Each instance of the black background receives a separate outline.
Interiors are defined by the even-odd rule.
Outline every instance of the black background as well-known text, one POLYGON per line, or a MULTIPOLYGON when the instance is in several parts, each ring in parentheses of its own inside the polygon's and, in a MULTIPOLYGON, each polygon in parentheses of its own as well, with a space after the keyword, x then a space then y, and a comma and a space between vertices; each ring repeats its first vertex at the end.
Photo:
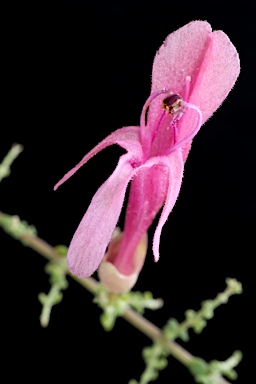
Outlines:
MULTIPOLYGON (((2 158, 15 141, 24 145, 24 151, 13 165, 11 177, 1 183, 1 210, 18 216, 36 226, 39 236, 53 245, 68 244, 95 191, 112 172, 123 149, 113 146, 97 155, 57 192, 53 192, 53 185, 94 146, 109 133, 122 126, 138 124, 141 109, 150 91, 151 71, 154 55, 168 34, 193 20, 207 20, 214 30, 221 29, 229 36, 239 53, 241 61, 241 74, 233 90, 223 105, 205 125, 195 139, 186 164, 183 185, 176 205, 164 227, 161 238, 161 257, 159 263, 154 264, 151 248, 135 290, 152 290, 155 297, 163 297, 165 304, 164 308, 156 312, 147 312, 145 317, 162 327, 170 316, 182 321, 184 310, 190 308, 199 309, 201 300, 212 298, 225 287, 225 277, 234 277, 243 283, 244 295, 232 297, 229 304, 218 309, 215 316, 201 335, 191 334, 191 341, 185 346, 192 353, 207 359, 225 360, 236 348, 244 351, 244 359, 238 368, 239 378, 238 383, 244 383, 252 370, 253 314, 255 299, 254 269, 256 208, 255 203, 255 157, 254 153, 255 131, 253 100, 255 37, 253 33, 253 1, 246 1, 238 7, 231 1, 216 1, 209 3, 202 1, 103 1, 91 2, 68 0, 56 5, 36 2, 32 5, 12 5, 3 13, 2 56, 2 122, 0 144, 2 158)), ((40 379, 62 381, 72 376, 72 383, 81 380, 87 383, 104 380, 113 383, 127 383, 130 378, 138 378, 143 369, 141 350, 150 341, 120 318, 112 333, 105 333, 99 323, 100 310, 92 302, 92 296, 72 280, 61 304, 54 307, 49 327, 44 329, 39 326, 40 305, 37 299, 38 292, 48 291, 49 287, 44 270, 45 260, 30 249, 24 247, 0 231, 3 285, 2 296, 7 302, 2 308, 7 342, 4 351, 6 362, 13 368, 8 371, 10 379, 17 377, 30 381, 40 379)), ((181 364, 170 358, 169 368, 162 372, 157 383, 193 383, 193 379, 181 364)), ((152 240, 156 221, 148 233, 152 240)), ((124 217, 123 212, 119 220, 122 226, 124 217)))

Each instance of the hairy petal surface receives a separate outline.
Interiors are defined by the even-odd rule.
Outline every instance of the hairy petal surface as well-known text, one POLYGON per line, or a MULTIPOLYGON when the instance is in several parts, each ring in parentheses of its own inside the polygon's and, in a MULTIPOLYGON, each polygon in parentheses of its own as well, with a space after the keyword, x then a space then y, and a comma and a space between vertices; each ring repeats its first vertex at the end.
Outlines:
POLYGON ((97 145, 88 153, 87 153, 79 163, 67 173, 63 177, 55 186, 54 189, 55 190, 77 172, 77 170, 98 153, 110 145, 117 144, 131 153, 136 161, 140 162, 142 155, 142 151, 141 146, 139 140, 139 127, 133 126, 125 127, 117 130, 108 136, 97 145))
MULTIPOLYGON (((221 31, 216 31, 211 34, 211 42, 209 46, 196 81, 191 91, 189 102, 199 107, 202 113, 203 123, 210 117, 223 102, 234 85, 240 72, 240 63, 238 53, 226 34, 221 31)), ((192 110, 188 110, 179 123, 179 140, 185 137, 192 131, 196 124, 196 117, 192 110)), ((189 142, 184 149, 183 154, 184 160, 187 156, 191 145, 189 142)))
POLYGON ((153 250, 155 261, 159 261, 159 251, 160 237, 162 230, 163 226, 168 218, 168 217, 174 206, 178 196, 181 186, 183 174, 184 166, 181 149, 180 149, 170 155, 166 160, 166 167, 168 170, 168 187, 166 200, 160 217, 159 222, 154 235, 153 244, 153 250))
POLYGON ((171 90, 174 92, 184 96, 185 85, 184 81, 186 76, 192 76, 192 82, 191 86, 193 87, 193 82, 196 77, 203 60, 209 41, 212 30, 210 24, 204 21, 194 21, 173 32, 168 36, 156 54, 153 64, 152 77, 152 92, 156 90, 166 88, 171 90))
MULTIPOLYGON (((173 32, 168 36, 156 54, 154 59, 152 73, 152 86, 151 93, 161 89, 167 89, 179 94, 183 97, 185 96, 185 82, 186 76, 191 76, 191 89, 194 85, 202 64, 207 49, 210 41, 211 31, 211 27, 209 23, 202 21, 194 21, 173 32)), ((162 113, 161 103, 156 100, 151 104, 149 112, 149 119, 151 127, 153 122, 158 121, 162 113)))
POLYGON ((103 257, 117 223, 123 203, 127 186, 134 172, 134 170, 130 163, 133 159, 127 154, 120 157, 119 162, 114 172, 98 190, 94 196, 88 208, 73 237, 69 248, 67 260, 70 271, 74 274, 81 277, 88 277, 97 269, 103 257))
POLYGON ((203 118, 203 123, 210 117, 223 102, 234 85, 240 72, 240 63, 238 53, 228 37, 223 31, 214 31, 211 36, 211 43, 205 55, 205 57, 197 79, 194 86, 191 90, 190 100, 189 101, 199 107, 202 112, 203 118))
POLYGON ((126 214, 123 237, 119 252, 115 262, 116 266, 121 273, 128 275, 132 272, 133 267, 132 265, 134 253, 142 237, 146 232, 157 214, 165 202, 168 185, 168 166, 169 168, 168 158, 160 156, 151 158, 136 170, 131 183, 131 186, 126 214))
MULTIPOLYGON (((152 92, 165 88, 179 94, 184 98, 185 92, 186 76, 191 76, 190 90, 188 100, 185 100, 195 105, 202 111, 203 123, 210 117, 223 102, 234 85, 240 71, 240 63, 238 53, 226 34, 221 31, 216 31, 212 32, 211 27, 207 22, 201 21, 193 21, 168 36, 164 43, 160 48, 155 57, 153 65, 152 84, 152 92)), ((197 121, 197 116, 192 110, 188 109, 178 124, 178 141, 184 138, 195 128, 197 121)), ((155 123, 160 117, 162 112, 161 103, 159 102, 159 98, 153 101, 149 111, 149 122, 150 130, 154 129, 155 123)), ((183 150, 183 159, 186 160, 191 144, 191 142, 186 144, 183 150)))

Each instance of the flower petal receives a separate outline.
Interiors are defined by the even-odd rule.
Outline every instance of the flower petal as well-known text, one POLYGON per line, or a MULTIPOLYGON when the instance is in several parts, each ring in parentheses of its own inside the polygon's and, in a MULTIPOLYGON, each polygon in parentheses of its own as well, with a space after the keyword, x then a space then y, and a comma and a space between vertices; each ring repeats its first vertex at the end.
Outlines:
MULTIPOLYGON (((153 64, 152 75, 152 86, 151 93, 162 89, 166 89, 175 93, 179 94, 183 97, 185 96, 186 80, 186 76, 191 76, 191 89, 194 85, 208 46, 210 41, 211 31, 211 26, 207 22, 201 21, 193 21, 172 33, 167 37, 155 56, 153 64)), ((149 109, 148 120, 150 126, 150 130, 154 131, 156 122, 159 121, 163 111, 161 101, 163 96, 158 96, 151 104, 149 109)))
POLYGON ((168 158, 165 156, 151 157, 147 162, 142 165, 135 170, 131 184, 129 199, 126 212, 125 223, 122 241, 119 252, 115 260, 115 265, 121 274, 128 275, 133 272, 133 259, 135 251, 142 237, 146 232, 152 223, 156 215, 163 205, 165 200, 168 187, 168 169, 169 165, 168 158))
POLYGON ((176 201, 179 193, 182 181, 184 166, 184 162, 183 162, 181 149, 180 149, 170 155, 169 158, 168 165, 167 163, 169 173, 168 182, 168 188, 166 200, 159 221, 158 225, 155 231, 153 242, 153 250, 155 261, 158 261, 159 257, 159 251, 160 237, 162 229, 170 213, 171 212, 176 201))
MULTIPOLYGON (((221 31, 212 32, 211 27, 207 22, 199 21, 193 21, 168 36, 164 43, 160 48, 155 57, 153 65, 152 84, 152 92, 165 88, 179 94, 183 97, 185 96, 185 88, 186 76, 191 76, 190 93, 187 101, 197 106, 201 110, 204 123, 215 111, 222 103, 232 88, 240 72, 240 64, 238 54, 235 48, 225 33, 221 31)), ((197 123, 197 115, 188 109, 178 124, 178 140, 182 140, 193 130, 197 123)), ((152 102, 149 111, 149 125, 152 132, 157 121, 159 121, 162 112, 160 96, 152 102)), ((183 151, 183 159, 186 160, 191 144, 191 142, 185 145, 183 151)))
MULTIPOLYGON (((199 107, 202 113, 202 123, 204 123, 216 110, 223 102, 234 85, 240 72, 240 63, 238 53, 226 34, 221 31, 216 31, 211 34, 211 41, 195 83, 191 90, 189 102, 199 107)), ((196 117, 192 110, 188 110, 179 123, 179 138, 180 140, 187 136, 192 131, 196 124, 196 117)), ((186 159, 191 145, 191 143, 187 143, 186 147, 183 150, 183 158, 186 159)))
POLYGON ((54 191, 62 184, 72 176, 82 166, 95 155, 106 147, 114 144, 118 144, 129 152, 133 154, 134 158, 140 159, 142 155, 142 151, 139 139, 139 127, 134 126, 126 127, 117 130, 108 136, 98 144, 88 153, 87 153, 79 163, 67 173, 66 173, 60 181, 54 186, 54 191))
POLYGON ((240 63, 238 53, 226 34, 221 31, 216 31, 212 33, 212 41, 206 53, 203 64, 191 93, 190 99, 190 103, 194 104, 202 110, 203 118, 203 123, 210 117, 223 102, 234 85, 240 72, 240 63))
POLYGON ((184 96, 185 86, 185 80, 186 76, 191 76, 192 80, 192 86, 204 57, 211 33, 211 27, 209 23, 202 21, 193 21, 174 32, 168 36, 156 54, 153 64, 152 79, 152 92, 158 90, 165 88, 181 95, 184 96))
POLYGON ((130 163, 131 159, 130 155, 127 154, 120 157, 119 162, 115 170, 107 180, 98 190, 94 196, 88 209, 78 227, 73 237, 69 248, 67 260, 69 268, 73 274, 83 277, 88 277, 97 269, 103 257, 117 223, 124 199, 126 188, 134 172, 134 170, 130 163))

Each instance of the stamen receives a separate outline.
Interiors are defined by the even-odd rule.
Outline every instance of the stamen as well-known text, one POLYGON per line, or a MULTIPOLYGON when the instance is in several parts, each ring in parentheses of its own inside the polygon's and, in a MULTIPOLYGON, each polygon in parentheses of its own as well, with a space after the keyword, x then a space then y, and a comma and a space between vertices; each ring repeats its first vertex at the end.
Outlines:
POLYGON ((154 132, 152 136, 152 140, 151 142, 152 144, 154 140, 161 124, 163 120, 164 116, 165 118, 166 112, 167 111, 163 111, 163 112, 159 120, 154 132))
POLYGON ((173 152, 185 145, 185 144, 193 139, 193 138, 198 132, 202 124, 202 113, 200 109, 196 106, 187 102, 183 101, 184 106, 188 108, 194 109, 197 113, 198 115, 198 119, 197 124, 194 130, 186 137, 177 143, 168 150, 165 154, 166 155, 168 155, 173 152))
MULTIPOLYGON (((176 143, 177 133, 177 122, 183 114, 184 110, 183 101, 182 97, 178 94, 174 94, 173 92, 169 92, 168 96, 163 99, 162 103, 162 107, 164 111, 160 118, 153 134, 151 144, 154 140, 161 124, 167 112, 169 114, 175 115, 170 124, 173 129, 174 140, 174 144, 176 143)), ((169 128, 171 127, 167 127, 167 131, 169 128)))
POLYGON ((185 90, 185 94, 184 99, 186 101, 188 101, 190 89, 191 80, 191 76, 186 76, 185 90))
POLYGON ((173 132, 173 138, 174 144, 176 144, 177 138, 177 119, 176 119, 172 122, 173 132))
POLYGON ((145 128, 145 118, 147 109, 152 101, 158 96, 162 94, 168 93, 168 91, 166 90, 159 90, 161 91, 157 91, 153 93, 152 93, 146 101, 143 107, 140 119, 140 126, 143 128, 145 128))
MULTIPOLYGON (((147 134, 145 116, 146 118, 146 113, 147 109, 152 101, 157 97, 162 94, 165 94, 169 92, 168 90, 161 90, 155 92, 151 94, 144 104, 140 118, 140 138, 142 145, 144 148, 144 156, 146 159, 149 155, 150 151, 150 145, 153 143, 149 141, 150 136, 147 134)), ((155 136, 159 127, 159 123, 153 135, 154 136, 155 136)), ((163 115, 160 119, 161 122, 163 118, 163 115)))
POLYGON ((150 152, 150 148, 164 119, 167 114, 171 114, 175 116, 171 120, 170 125, 167 129, 170 127, 173 129, 173 141, 174 145, 164 154, 168 155, 173 152, 185 145, 188 142, 192 140, 199 130, 202 124, 202 113, 200 109, 196 106, 187 102, 189 97, 191 80, 191 76, 186 76, 185 93, 184 100, 179 94, 175 94, 165 89, 157 91, 151 94, 144 104, 141 115, 140 120, 140 137, 145 149, 144 152, 144 157, 147 158, 150 152), (169 94, 162 100, 162 107, 164 110, 161 116, 158 121, 155 129, 151 137, 151 143, 149 137, 146 132, 146 113, 149 106, 151 102, 161 94, 169 94), (186 111, 186 108, 190 108, 195 110, 198 114, 198 118, 196 126, 192 132, 188 136, 181 140, 182 141, 177 142, 177 123, 186 111))

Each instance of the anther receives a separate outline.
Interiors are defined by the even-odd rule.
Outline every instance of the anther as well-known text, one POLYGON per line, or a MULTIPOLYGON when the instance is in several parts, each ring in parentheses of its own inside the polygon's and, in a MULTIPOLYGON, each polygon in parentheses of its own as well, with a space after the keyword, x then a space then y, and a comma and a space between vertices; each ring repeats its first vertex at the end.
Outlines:
POLYGON ((166 110, 169 113, 174 114, 182 110, 183 108, 183 101, 182 97, 178 94, 171 93, 171 94, 164 98, 162 102, 162 108, 166 110))

